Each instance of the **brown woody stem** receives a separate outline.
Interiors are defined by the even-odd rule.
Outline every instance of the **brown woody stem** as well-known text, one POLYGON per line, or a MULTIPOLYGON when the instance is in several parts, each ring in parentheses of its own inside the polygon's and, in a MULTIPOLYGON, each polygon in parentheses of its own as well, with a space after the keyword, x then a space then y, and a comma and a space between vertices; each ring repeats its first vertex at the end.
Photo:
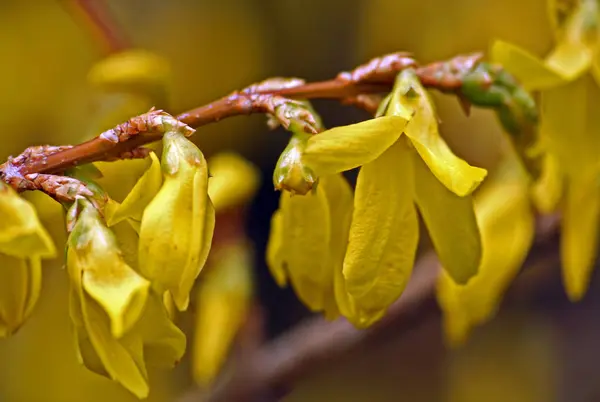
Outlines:
MULTIPOLYGON (((182 123, 192 127, 198 127, 219 121, 228 117, 258 113, 272 114, 276 106, 281 105, 282 99, 311 99, 318 98, 339 99, 342 103, 362 105, 356 101, 360 95, 390 92, 396 73, 406 68, 414 68, 424 85, 445 92, 456 92, 460 90, 461 78, 475 67, 481 58, 479 54, 456 57, 450 60, 417 67, 416 62, 404 53, 396 53, 374 59, 350 72, 345 72, 330 80, 303 84, 298 83, 282 87, 257 84, 242 91, 236 92, 208 104, 180 114, 175 118, 182 123)), ((16 168, 21 175, 36 173, 59 173, 71 167, 96 161, 113 160, 121 155, 127 155, 133 150, 143 145, 160 140, 162 136, 161 131, 150 131, 138 130, 135 134, 123 140, 115 142, 108 141, 102 135, 81 144, 38 158, 29 159, 16 168)), ((135 121, 139 116, 129 121, 135 121)))

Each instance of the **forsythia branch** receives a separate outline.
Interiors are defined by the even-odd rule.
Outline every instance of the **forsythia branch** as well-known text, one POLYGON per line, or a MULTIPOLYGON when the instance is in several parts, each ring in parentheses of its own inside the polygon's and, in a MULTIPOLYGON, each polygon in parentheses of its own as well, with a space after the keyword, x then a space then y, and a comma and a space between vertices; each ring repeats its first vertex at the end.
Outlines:
MULTIPOLYGON (((343 72, 333 79, 319 82, 305 83, 301 80, 272 79, 233 93, 204 106, 179 114, 176 118, 179 122, 195 128, 219 121, 228 117, 258 113, 269 114, 284 126, 288 126, 287 114, 294 105, 293 99, 304 99, 321 98, 338 99, 345 104, 353 104, 372 112, 377 104, 377 95, 390 91, 397 73, 407 68, 414 68, 424 85, 448 93, 455 93, 460 97, 461 79, 474 70, 481 58, 480 54, 461 56, 419 67, 414 59, 405 53, 395 53, 374 59, 350 72, 343 72)), ((37 152, 38 147, 31 148, 0 166, 0 170, 3 180, 18 190, 28 189, 21 184, 25 176, 36 173, 59 174, 72 167, 91 162, 140 157, 146 155, 141 146, 160 140, 164 132, 147 122, 158 115, 169 116, 159 111, 152 110, 147 113, 136 117, 88 141, 77 145, 52 148, 43 146, 43 152, 37 152), (115 136, 117 132, 124 135, 115 136)), ((305 119, 305 131, 313 133, 317 131, 309 116, 300 115, 300 119, 305 119)))

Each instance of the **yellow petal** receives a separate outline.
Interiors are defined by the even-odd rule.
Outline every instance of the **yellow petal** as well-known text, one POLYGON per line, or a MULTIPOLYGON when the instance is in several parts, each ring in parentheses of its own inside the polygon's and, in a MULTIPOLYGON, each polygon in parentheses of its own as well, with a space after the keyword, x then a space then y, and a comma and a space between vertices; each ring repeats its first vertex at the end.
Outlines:
POLYGON ((147 171, 140 178, 127 196, 110 215, 107 222, 110 227, 127 218, 131 218, 138 221, 141 221, 144 210, 158 192, 162 183, 162 174, 159 160, 154 152, 150 153, 151 164, 147 171))
POLYGON ((0 337, 10 335, 18 329, 30 315, 35 305, 40 293, 41 287, 41 266, 39 258, 35 257, 30 260, 21 259, 9 256, 4 254, 0 254, 0 337))
POLYGON ((465 161, 455 155, 440 135, 438 131, 438 123, 434 105, 427 92, 413 72, 411 84, 413 90, 400 99, 404 106, 415 110, 415 114, 407 124, 404 132, 410 139, 416 150, 432 172, 444 186, 459 196, 465 196, 474 191, 487 174, 486 170, 471 166, 465 161))
POLYGON ((491 58, 495 63, 499 63, 522 83, 523 87, 530 91, 542 90, 554 87, 562 84, 566 82, 562 77, 553 70, 546 66, 543 61, 525 50, 512 44, 497 39, 492 45, 491 54, 491 58))
POLYGON ((541 175, 531 188, 531 195, 532 201, 538 211, 544 214, 548 214, 555 211, 561 199, 563 191, 563 176, 559 170, 558 163, 554 155, 550 153, 545 153, 542 162, 542 171, 541 175))
POLYGON ((566 187, 566 197, 562 220, 561 253, 563 269, 563 278, 567 294, 570 300, 577 301, 583 297, 588 287, 590 277, 597 254, 600 225, 600 188, 597 175, 591 177, 571 178, 566 187))
POLYGON ((565 21, 557 46, 546 59, 546 64, 560 74, 566 79, 573 80, 577 78, 587 70, 591 65, 593 56, 598 38, 598 33, 597 28, 598 22, 598 4, 594 1, 584 1, 579 3, 578 7, 572 11, 565 21))
POLYGON ((10 188, 2 183, 0 186, 0 214, 2 218, 0 221, 0 253, 4 253, 16 257, 26 258, 35 255, 44 258, 52 258, 56 256, 56 250, 51 238, 45 229, 42 225, 32 204, 20 197, 10 188))
POLYGON ((150 284, 125 262, 118 247, 114 234, 101 222, 98 212, 91 204, 86 203, 68 240, 67 253, 67 264, 71 278, 77 283, 81 281, 81 285, 90 296, 103 307, 110 319, 112 335, 119 338, 132 327, 142 313, 150 284))
POLYGON ((343 267, 343 273, 346 280, 346 289, 354 300, 360 326, 368 326, 381 317, 388 306, 401 295, 409 279, 413 266, 418 240, 418 223, 415 208, 413 204, 414 186, 414 174, 410 152, 405 143, 400 140, 374 161, 362 167, 358 176, 349 241, 343 267))
POLYGON ((159 295, 151 293, 147 300, 146 308, 142 316, 131 332, 124 337, 139 337, 143 343, 143 348, 145 362, 149 365, 164 368, 172 368, 177 365, 183 356, 186 346, 186 338, 182 331, 169 319, 168 313, 159 295))
POLYGON ((273 213, 271 220, 271 224, 269 238, 266 253, 266 262, 271 274, 278 286, 283 287, 287 286, 287 274, 282 263, 282 259, 280 255, 283 251, 282 249, 283 243, 283 219, 281 210, 278 210, 273 213))
POLYGON ((78 291, 85 328, 89 335, 89 339, 100 360, 110 377, 124 386, 127 390, 131 392, 139 398, 147 398, 149 391, 148 384, 143 372, 138 366, 133 358, 125 347, 115 338, 111 334, 109 320, 100 307, 90 298, 85 295, 82 290, 78 291))
MULTIPOLYGON (((340 173, 336 175, 328 176, 322 178, 327 181, 326 193, 327 199, 331 213, 331 232, 330 253, 331 263, 333 270, 333 294, 337 308, 341 314, 351 320, 355 319, 355 312, 353 302, 346 290, 345 285, 345 280, 343 274, 343 262, 347 247, 353 208, 353 192, 348 182, 340 173)), ((332 311, 334 307, 330 307, 332 311)))
POLYGON ((204 226, 204 232, 202 238, 201 250, 196 265, 190 264, 191 268, 182 273, 179 286, 178 288, 172 290, 173 300, 180 310, 186 310, 189 303, 189 295, 193 287, 195 281, 207 260, 211 249, 213 233, 215 228, 216 214, 215 209, 210 199, 209 198, 206 208, 206 212, 204 226))
POLYGON ((235 337, 245 320, 250 305, 253 288, 251 273, 252 269, 252 256, 250 245, 245 242, 239 242, 234 244, 221 247, 211 258, 210 269, 204 277, 198 293, 196 308, 196 318, 194 340, 194 355, 193 360, 194 378, 199 384, 208 385, 212 383, 225 361, 235 337))
POLYGON ((332 271, 329 265, 330 219, 330 214, 325 193, 318 186, 305 196, 293 195, 285 191, 282 192, 280 200, 280 208, 283 220, 283 242, 281 256, 281 265, 288 274, 291 283, 300 300, 315 312, 323 309, 324 301, 324 294, 329 290, 323 286, 327 281, 332 271))
POLYGON ((188 292, 193 282, 204 265, 212 239, 212 228, 214 224, 213 208, 207 193, 208 189, 208 171, 206 161, 198 148, 180 133, 167 133, 164 138, 163 167, 165 174, 163 186, 144 211, 140 231, 139 254, 139 270, 161 294, 166 290, 170 291, 179 310, 186 310, 189 301, 188 292))
POLYGON ((235 153, 223 152, 208 159, 208 165, 211 176, 209 181, 208 192, 211 199, 216 210, 220 211, 249 202, 256 192, 260 183, 260 173, 256 166, 235 153))
POLYGON ((598 158, 598 149, 600 149, 600 115, 596 109, 600 99, 600 90, 592 81, 590 77, 586 76, 576 81, 561 87, 547 91, 542 94, 542 118, 540 130, 542 139, 548 151, 555 156, 560 170, 568 176, 577 176, 592 169, 598 170, 600 166, 600 158, 598 158))
POLYGON ((396 116, 385 116, 351 125, 334 128, 313 136, 309 139, 304 150, 303 159, 306 165, 310 166, 316 174, 320 176, 347 171, 373 161, 394 143, 400 136, 406 124, 406 119, 396 116))
POLYGON ((439 259, 443 267, 457 284, 464 284, 477 273, 478 268, 481 258, 481 238, 475 215, 473 201, 471 196, 460 197, 450 191, 439 182, 419 157, 414 154, 415 184, 415 200, 425 223, 439 259))
POLYGON ((519 271, 527 255, 533 239, 535 222, 527 195, 528 179, 514 155, 509 160, 505 161, 475 198, 477 221, 481 231, 483 250, 479 272, 465 285, 457 285, 447 273, 443 272, 438 283, 437 296, 444 315, 444 325, 447 341, 452 345, 456 346, 464 342, 472 327, 485 322, 494 315, 506 289, 519 271))

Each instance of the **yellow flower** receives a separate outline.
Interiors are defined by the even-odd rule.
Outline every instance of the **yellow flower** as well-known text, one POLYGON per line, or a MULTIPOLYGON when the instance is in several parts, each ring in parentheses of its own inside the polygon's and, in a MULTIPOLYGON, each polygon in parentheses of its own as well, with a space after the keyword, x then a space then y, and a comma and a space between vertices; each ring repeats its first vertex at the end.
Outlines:
POLYGON ((288 276, 302 300, 313 310, 325 310, 332 278, 337 306, 356 326, 365 327, 381 318, 390 304, 400 296, 411 274, 419 236, 415 202, 421 211, 437 252, 451 276, 459 283, 464 283, 476 273, 480 258, 481 246, 470 194, 485 177, 487 171, 469 165, 453 153, 439 134, 435 112, 432 102, 413 71, 409 69, 399 74, 393 91, 383 103, 377 118, 349 126, 336 128, 309 137, 299 150, 301 162, 320 177, 317 188, 303 197, 290 197, 283 193, 279 214, 274 217, 267 258, 272 271, 281 285, 288 276), (337 204, 328 205, 328 191, 324 184, 330 176, 361 165, 359 173, 352 211, 347 246, 343 262, 342 276, 329 261, 333 234, 343 232, 331 220, 337 204))
POLYGON ((208 195, 208 171, 206 161, 200 150, 181 133, 172 131, 166 133, 163 139, 164 148, 162 159, 164 182, 156 195, 144 210, 140 231, 139 256, 139 268, 141 273, 152 282, 153 286, 160 292, 169 291, 178 309, 182 311, 187 309, 189 302, 189 293, 207 258, 210 249, 215 221, 214 208, 208 195))
POLYGON ((11 188, 0 182, 0 214, 2 218, 0 225, 0 297, 0 337, 9 336, 17 330, 31 314, 40 294, 42 277, 41 266, 41 259, 55 257, 56 251, 50 236, 42 225, 33 206, 14 192, 11 188))
POLYGON ((260 183, 260 173, 256 166, 234 153, 224 152, 216 155, 208 159, 208 166, 211 177, 208 188, 208 194, 217 212, 228 210, 230 208, 242 205, 250 200, 255 194, 260 183))
POLYGON ((147 364, 171 367, 180 359, 185 348, 185 337, 169 320, 160 296, 149 292, 150 283, 135 271, 128 262, 135 258, 137 233, 124 222, 117 225, 120 245, 114 233, 104 225, 97 210, 86 200, 78 200, 71 208, 69 215, 76 221, 67 242, 67 267, 71 283, 70 314, 74 324, 79 360, 91 370, 119 382, 127 389, 140 398, 145 398, 149 391, 148 385, 147 364))
POLYGON ((495 313, 505 290, 518 272, 528 252, 533 239, 534 229, 534 217, 528 196, 529 179, 513 153, 503 163, 503 164, 484 185, 475 197, 476 214, 482 237, 483 252, 478 274, 465 285, 458 285, 444 271, 439 279, 437 293, 439 303, 444 314, 444 323, 446 338, 449 344, 454 346, 464 343, 472 327, 483 323, 490 319, 495 313))
POLYGON ((196 303, 195 333, 194 337, 193 366, 194 379, 198 383, 205 386, 212 383, 224 363, 230 348, 239 329, 245 321, 252 297, 253 289, 252 273, 253 255, 250 243, 244 240, 239 240, 232 243, 223 245, 211 255, 206 272, 199 287, 196 303))
POLYGON ((550 2, 550 13, 556 29, 557 46, 543 61, 521 49, 503 42, 496 42, 492 49, 493 58, 501 63, 531 90, 541 91, 541 116, 538 151, 545 152, 545 174, 531 190, 535 203, 543 212, 548 212, 560 205, 562 217, 561 255, 565 288, 570 299, 574 301, 581 299, 586 292, 597 251, 600 215, 600 187, 597 182, 600 175, 600 159, 597 154, 600 147, 600 118, 595 110, 600 98, 598 83, 600 79, 599 70, 600 52, 598 48, 598 37, 600 33, 599 9, 596 0, 579 0, 566 10, 558 10, 554 2, 550 2))

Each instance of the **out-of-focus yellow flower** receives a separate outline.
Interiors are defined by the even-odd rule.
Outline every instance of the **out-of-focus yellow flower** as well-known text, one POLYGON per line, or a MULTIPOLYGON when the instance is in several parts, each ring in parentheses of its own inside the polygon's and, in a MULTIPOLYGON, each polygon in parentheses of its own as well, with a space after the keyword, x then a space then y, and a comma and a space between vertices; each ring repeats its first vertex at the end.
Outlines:
POLYGON ((283 193, 279 214, 273 218, 267 260, 280 285, 288 277, 302 300, 314 310, 324 310, 331 287, 323 286, 326 273, 329 283, 333 283, 338 307, 356 326, 365 327, 381 318, 390 304, 400 296, 411 274, 419 236, 415 201, 422 213, 436 249, 447 270, 457 283, 464 283, 476 273, 481 253, 480 239, 470 194, 485 177, 487 171, 469 165, 454 154, 440 136, 433 103, 413 71, 409 69, 399 74, 393 91, 383 103, 375 119, 345 127, 339 127, 308 137, 300 152, 298 160, 320 177, 317 188, 303 197, 291 197, 283 193), (356 188, 352 216, 343 265, 343 275, 332 281, 337 272, 329 261, 332 233, 343 232, 332 224, 332 211, 339 205, 329 205, 325 183, 330 176, 361 165, 356 188), (443 211, 453 210, 453 217, 443 211))
POLYGON ((208 188, 208 194, 217 212, 224 211, 230 208, 242 205, 248 202, 255 194, 260 183, 260 174, 257 168, 252 164, 235 153, 227 152, 222 152, 208 159, 208 166, 211 177, 208 188))
POLYGON ((444 323, 446 339, 450 345, 455 346, 463 343, 473 327, 489 320, 495 313, 505 290, 518 272, 528 252, 533 239, 534 229, 534 218, 528 195, 529 178, 516 159, 516 155, 510 154, 503 164, 484 185, 482 189, 475 197, 476 214, 482 237, 483 252, 478 274, 465 285, 458 285, 444 271, 439 279, 437 292, 440 305, 444 315, 444 323))
POLYGON ((149 292, 150 283, 140 275, 125 261, 125 257, 130 260, 134 258, 137 233, 123 222, 121 228, 119 240, 125 247, 122 252, 115 235, 102 222, 99 212, 86 200, 77 200, 69 214, 76 220, 67 242, 67 267, 71 283, 70 314, 74 324, 79 358, 90 370, 113 379, 140 398, 145 398, 149 391, 148 385, 147 364, 171 367, 181 358, 185 348, 185 337, 169 320, 160 296, 149 292))
POLYGON ((193 357, 193 376, 196 382, 203 386, 210 386, 223 365, 236 336, 246 319, 252 300, 254 285, 252 276, 253 256, 252 243, 245 237, 243 215, 237 213, 229 214, 233 209, 243 209, 256 193, 260 180, 258 168, 235 153, 226 152, 215 155, 207 161, 211 176, 208 192, 217 213, 217 221, 226 220, 226 232, 213 246, 207 263, 206 270, 197 289, 196 298, 193 357))
POLYGON ((50 258, 55 257, 56 253, 55 247, 48 233, 41 224, 34 208, 31 204, 16 194, 13 189, 9 187, 4 183, 0 183, 0 215, 2 218, 0 221, 0 252, 11 256, 23 258, 31 256, 36 256, 44 258, 50 258))
POLYGON ((0 225, 0 297, 0 338, 8 336, 17 330, 31 314, 39 296, 41 289, 42 274, 41 269, 41 259, 55 257, 56 249, 49 235, 41 223, 33 206, 14 192, 11 188, 0 182, 0 214, 2 218, 0 225))
POLYGON ((212 383, 222 366, 238 331, 246 319, 252 298, 253 288, 252 274, 253 256, 251 246, 246 240, 241 240, 221 246, 216 252, 212 253, 208 263, 206 275, 204 274, 198 290, 196 312, 193 358, 193 372, 195 381, 200 384, 206 386, 212 383))
POLYGON ((145 209, 141 220, 139 251, 139 268, 141 273, 151 281, 153 285, 161 294, 165 291, 170 292, 177 307, 180 311, 186 310, 189 303, 189 294, 195 281, 206 261, 211 245, 215 221, 215 211, 208 195, 208 172, 206 160, 199 149, 182 134, 172 130, 164 135, 163 144, 162 168, 164 175, 164 181, 159 191, 145 209))
POLYGON ((600 35, 600 10, 596 0, 578 0, 566 8, 559 8, 557 2, 549 2, 550 15, 554 25, 557 41, 556 47, 543 61, 515 46, 500 41, 495 43, 492 49, 493 58, 522 81, 528 89, 541 91, 541 119, 538 152, 545 152, 544 173, 532 190, 534 202, 543 212, 550 212, 560 205, 562 216, 561 256, 563 269, 563 277, 567 294, 572 301, 580 300, 586 292, 598 245, 600 214, 600 187, 597 182, 600 175, 600 159, 597 154, 600 147, 600 118, 595 110, 600 98, 598 67, 600 58, 598 39, 600 35))

